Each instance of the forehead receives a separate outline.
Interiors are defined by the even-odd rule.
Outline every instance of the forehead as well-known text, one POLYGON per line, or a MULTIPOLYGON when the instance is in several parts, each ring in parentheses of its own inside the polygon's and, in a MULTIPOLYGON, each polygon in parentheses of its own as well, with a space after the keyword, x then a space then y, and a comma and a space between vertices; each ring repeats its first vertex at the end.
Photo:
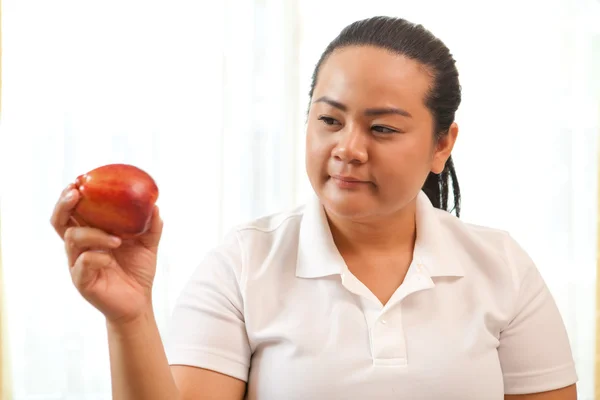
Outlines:
POLYGON ((380 105, 401 103, 406 105, 411 103, 415 106, 422 104, 431 83, 432 77, 424 66, 418 62, 401 55, 379 48, 367 46, 352 46, 336 50, 327 58, 320 69, 314 94, 315 98, 326 95, 342 102, 353 102, 371 107, 376 103, 380 105))

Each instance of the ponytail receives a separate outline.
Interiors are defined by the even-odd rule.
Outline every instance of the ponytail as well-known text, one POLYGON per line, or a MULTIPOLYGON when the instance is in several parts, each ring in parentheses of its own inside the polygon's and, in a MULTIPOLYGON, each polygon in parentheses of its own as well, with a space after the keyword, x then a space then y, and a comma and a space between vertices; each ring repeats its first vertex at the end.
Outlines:
POLYGON ((435 174, 431 171, 429 174, 422 189, 428 197, 435 208, 441 209, 450 212, 454 211, 456 216, 460 218, 461 202, 460 189, 452 157, 450 156, 441 174, 435 174), (449 210, 448 208, 449 192, 449 187, 452 186, 453 202, 453 208, 449 210))

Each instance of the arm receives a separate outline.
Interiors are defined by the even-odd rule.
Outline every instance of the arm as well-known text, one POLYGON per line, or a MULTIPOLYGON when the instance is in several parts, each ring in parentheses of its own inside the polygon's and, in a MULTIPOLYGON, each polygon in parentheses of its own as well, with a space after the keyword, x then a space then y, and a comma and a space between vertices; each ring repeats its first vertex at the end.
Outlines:
POLYGON ((180 400, 241 400, 245 397, 246 386, 245 382, 229 376, 205 369, 185 366, 171 366, 173 375, 181 393, 180 400))
POLYGON ((170 370, 154 316, 152 312, 147 312, 138 319, 122 324, 107 323, 113 399, 120 400, 146 399, 151 400, 175 400, 181 397, 170 370))
POLYGON ((154 316, 152 312, 148 312, 138 319, 124 324, 107 323, 110 356, 111 364, 112 394, 114 400, 132 400, 136 399, 153 400, 186 400, 190 399, 209 400, 215 399, 230 400, 241 400, 245 392, 245 382, 219 373, 194 367, 174 366, 170 368, 167 359, 164 348, 154 316))
POLYGON ((504 399, 507 400, 577 400, 577 396, 576 385, 574 384, 564 388, 551 391, 544 392, 532 394, 518 395, 505 395, 504 399))

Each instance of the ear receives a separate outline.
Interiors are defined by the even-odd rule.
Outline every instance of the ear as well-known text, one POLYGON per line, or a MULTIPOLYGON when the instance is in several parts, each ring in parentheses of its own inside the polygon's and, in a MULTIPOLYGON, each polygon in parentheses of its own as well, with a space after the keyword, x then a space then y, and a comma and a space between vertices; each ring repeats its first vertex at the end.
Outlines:
POLYGON ((444 169, 446 162, 450 156, 458 135, 458 126, 454 121, 450 127, 447 134, 440 138, 437 143, 434 152, 432 162, 431 171, 436 174, 440 174, 444 169))

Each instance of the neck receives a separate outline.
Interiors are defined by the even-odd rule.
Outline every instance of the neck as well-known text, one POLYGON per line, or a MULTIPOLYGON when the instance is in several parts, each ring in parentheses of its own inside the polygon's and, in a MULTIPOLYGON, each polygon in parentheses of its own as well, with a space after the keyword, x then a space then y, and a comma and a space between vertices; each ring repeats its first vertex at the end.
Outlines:
POLYGON ((334 241, 340 252, 348 252, 356 254, 390 253, 407 251, 412 252, 416 241, 416 202, 414 201, 392 215, 380 216, 363 220, 343 218, 327 213, 328 220, 334 241))

